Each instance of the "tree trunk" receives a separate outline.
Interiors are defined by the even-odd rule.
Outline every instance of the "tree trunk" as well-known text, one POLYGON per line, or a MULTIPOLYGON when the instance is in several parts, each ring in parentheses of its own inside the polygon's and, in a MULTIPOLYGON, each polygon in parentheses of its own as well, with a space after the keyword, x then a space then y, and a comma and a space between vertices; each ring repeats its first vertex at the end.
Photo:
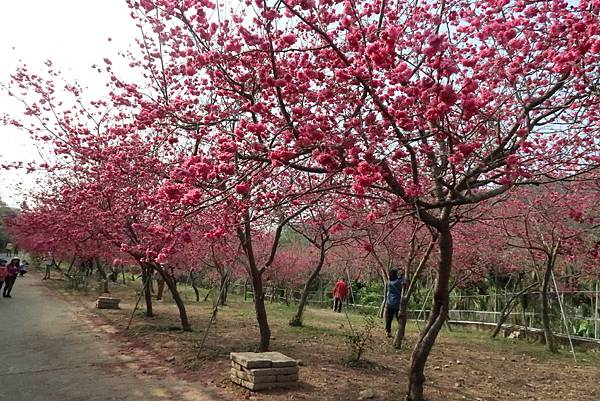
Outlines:
POLYGON ((157 301, 160 300, 162 300, 164 291, 165 281, 164 279, 160 278, 157 277, 156 281, 157 287, 157 295, 156 297, 157 301))
POLYGON ((385 312, 387 304, 388 286, 388 280, 384 277, 386 276, 382 276, 383 285, 384 289, 383 294, 383 299, 380 305, 378 312, 378 316, 379 318, 383 318, 385 316, 385 312))
POLYGON ((108 278, 108 277, 105 270, 100 261, 97 257, 95 260, 96 264, 96 267, 100 275, 102 283, 102 293, 109 293, 108 278))
POLYGON ((196 285, 195 279, 192 271, 191 270, 189 274, 190 280, 190 282, 195 294, 196 303, 200 301, 200 296, 198 288, 196 285))
POLYGON ((513 295, 506 304, 501 312, 499 320, 496 326, 491 335, 492 339, 496 337, 500 331, 503 325, 506 321, 516 306, 517 304, 516 300, 524 294, 530 289, 534 286, 538 285, 540 283, 534 283, 529 286, 523 289, 519 292, 513 295))
POLYGON ((260 333, 260 343, 259 352, 267 352, 269 349, 271 333, 267 318, 267 314, 265 306, 265 296, 262 282, 262 278, 259 272, 252 270, 252 282, 254 294, 254 300, 256 315, 260 333))
POLYGON ((294 316, 289 322, 290 326, 298 327, 302 326, 302 322, 303 314, 309 293, 310 285, 314 279, 312 274, 311 276, 305 284, 301 295, 296 314, 294 316))
POLYGON ((554 261, 554 257, 550 253, 547 260, 546 267, 541 290, 542 306, 542 320, 544 333, 546 344, 546 349, 555 354, 558 350, 551 326, 550 315, 550 306, 548 290, 549 288, 554 261))
POLYGON ((230 281, 229 274, 226 273, 221 279, 220 286, 218 304, 220 306, 225 306, 227 301, 228 289, 229 289, 230 281))
POLYGON ((152 298, 152 294, 150 288, 150 281, 152 272, 150 267, 142 266, 142 276, 143 288, 146 306, 146 317, 153 317, 152 298))
POLYGON ((252 232, 250 224, 250 216, 248 211, 246 211, 244 221, 243 228, 238 227, 238 235, 240 242, 244 249, 248 263, 248 271, 252 281, 255 310, 260 333, 260 341, 259 352, 268 352, 270 343, 271 333, 268 322, 267 314, 265 306, 265 297, 262 279, 262 274, 264 268, 260 269, 257 264, 253 248, 252 237, 252 232))
POLYGON ((394 342, 394 348, 401 349, 405 335, 406 328, 408 317, 408 308, 409 294, 407 294, 402 296, 399 309, 398 316, 398 330, 395 337, 394 342))
POLYGON ((438 276, 434 291, 433 302, 431 313, 428 322, 421 333, 411 355, 409 379, 406 401, 424 401, 423 386, 425 381, 424 370, 429 355, 437 337, 448 315, 449 303, 448 289, 452 265, 453 247, 453 240, 450 228, 447 221, 440 224, 437 228, 439 235, 438 247, 439 251, 438 276))
POLYGON ((65 276, 71 278, 71 272, 73 267, 74 267, 77 257, 76 255, 72 260, 66 273, 65 272, 65 276))
POLYGON ((295 316, 290 320, 289 325, 297 327, 302 326, 303 313, 305 308, 312 283, 317 279, 324 264, 326 251, 325 245, 325 241, 322 241, 320 245, 320 255, 318 264, 315 267, 305 284, 303 289, 295 316))
POLYGON ((183 331, 192 331, 188 318, 185 306, 180 294, 178 291, 174 277, 166 271, 165 271, 163 267, 158 265, 155 267, 163 279, 166 285, 169 289, 179 311, 179 315, 183 331))
MULTIPOLYGON (((410 280, 410 282, 407 286, 405 281, 404 290, 401 299, 398 317, 398 330, 394 342, 394 347, 398 349, 402 348, 403 341, 405 336, 406 326, 408 318, 408 304, 414 290, 419 277, 427 262, 437 239, 435 235, 431 240, 416 269, 410 280)), ((407 280, 410 272, 410 266, 407 267, 405 280, 407 280)))

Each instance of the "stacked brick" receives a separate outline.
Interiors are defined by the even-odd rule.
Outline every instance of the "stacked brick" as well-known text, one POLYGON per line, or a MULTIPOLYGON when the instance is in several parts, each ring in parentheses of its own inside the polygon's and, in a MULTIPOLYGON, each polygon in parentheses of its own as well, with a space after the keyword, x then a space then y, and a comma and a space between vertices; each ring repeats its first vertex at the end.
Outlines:
POLYGON ((277 352, 266 352, 262 353, 244 352, 230 354, 232 363, 231 374, 231 381, 246 388, 254 391, 278 388, 288 388, 298 384, 299 372, 298 361, 277 352))
POLYGON ((97 299, 96 306, 99 309, 119 309, 120 298, 105 297, 102 297, 102 296, 97 299))

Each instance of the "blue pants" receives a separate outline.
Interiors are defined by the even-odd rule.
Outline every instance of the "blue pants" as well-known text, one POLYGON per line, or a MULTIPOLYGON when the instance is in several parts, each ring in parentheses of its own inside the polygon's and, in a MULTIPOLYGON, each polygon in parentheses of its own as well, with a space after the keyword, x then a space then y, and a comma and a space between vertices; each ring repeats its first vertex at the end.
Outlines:
POLYGON ((385 327, 386 333, 391 334, 391 328, 393 319, 399 320, 398 314, 399 312, 399 307, 395 307, 388 305, 386 306, 385 321, 385 327))

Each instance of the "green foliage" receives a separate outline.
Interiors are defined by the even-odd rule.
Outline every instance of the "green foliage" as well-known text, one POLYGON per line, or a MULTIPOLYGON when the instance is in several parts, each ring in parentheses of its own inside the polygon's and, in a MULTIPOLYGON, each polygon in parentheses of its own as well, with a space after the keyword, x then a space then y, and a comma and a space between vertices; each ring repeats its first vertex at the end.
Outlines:
POLYGON ((592 323, 591 325, 591 322, 587 320, 579 320, 581 321, 576 322, 578 321, 573 322, 573 325, 572 330, 575 335, 585 337, 593 337, 594 335, 594 327, 592 323))
POLYGON ((298 242, 305 245, 309 245, 308 241, 303 237, 295 231, 287 226, 285 226, 281 232, 280 243, 282 245, 290 245, 294 243, 298 242))
POLYGON ((372 346, 372 335, 373 331, 378 324, 376 317, 374 315, 360 312, 364 323, 359 327, 352 325, 347 313, 346 315, 349 325, 350 331, 345 334, 345 343, 350 349, 350 355, 347 362, 351 365, 358 363, 366 350, 372 346))
POLYGON ((7 243, 10 242, 9 236, 5 226, 4 220, 8 217, 14 215, 16 212, 16 210, 11 208, 4 202, 0 198, 0 251, 4 251, 7 243))

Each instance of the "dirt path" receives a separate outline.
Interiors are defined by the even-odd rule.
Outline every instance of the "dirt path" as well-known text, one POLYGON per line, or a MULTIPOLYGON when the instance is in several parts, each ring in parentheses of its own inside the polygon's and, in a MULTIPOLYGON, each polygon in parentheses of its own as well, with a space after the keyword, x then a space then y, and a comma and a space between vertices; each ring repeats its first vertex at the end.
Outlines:
POLYGON ((0 298, 0 401, 164 401, 168 400, 195 401, 218 401, 216 397, 200 386, 178 380, 165 371, 163 375, 145 375, 142 366, 147 366, 149 360, 139 361, 139 355, 123 353, 118 344, 100 329, 89 323, 82 309, 50 294, 49 290, 41 284, 39 276, 18 277, 12 299, 0 298))

